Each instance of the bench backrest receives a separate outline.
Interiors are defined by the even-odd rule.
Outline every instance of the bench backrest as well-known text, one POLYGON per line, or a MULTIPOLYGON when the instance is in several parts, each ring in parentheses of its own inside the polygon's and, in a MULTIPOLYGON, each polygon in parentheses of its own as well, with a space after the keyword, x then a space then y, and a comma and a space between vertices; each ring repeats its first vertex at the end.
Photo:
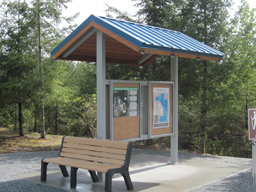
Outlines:
POLYGON ((87 138, 77 137, 65 136, 63 139, 60 153, 60 157, 77 159, 101 163, 106 164, 129 167, 130 159, 132 148, 132 143, 130 142, 115 141, 98 139, 87 138))

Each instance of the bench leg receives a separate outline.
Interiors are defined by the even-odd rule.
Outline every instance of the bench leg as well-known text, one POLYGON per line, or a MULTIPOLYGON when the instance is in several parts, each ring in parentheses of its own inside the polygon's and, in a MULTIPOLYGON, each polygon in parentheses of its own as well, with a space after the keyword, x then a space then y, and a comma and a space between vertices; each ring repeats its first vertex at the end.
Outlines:
POLYGON ((67 171, 66 166, 60 165, 59 166, 64 177, 68 177, 69 175, 67 171))
POLYGON ((77 182, 77 172, 78 168, 71 167, 71 171, 70 184, 71 189, 72 188, 76 188, 77 182))
POLYGON ((44 159, 42 159, 41 164, 41 181, 46 181, 47 177, 47 167, 48 163, 43 162, 44 159))
POLYGON ((106 174, 105 183, 105 191, 107 192, 111 192, 112 188, 112 178, 115 172, 110 171, 108 170, 106 174))
POLYGON ((98 176, 97 175, 95 171, 88 170, 92 179, 92 180, 94 183, 99 182, 98 176))
POLYGON ((125 181, 126 186, 128 190, 132 190, 133 189, 133 185, 130 178, 129 172, 128 171, 120 174, 123 176, 123 177, 125 181))

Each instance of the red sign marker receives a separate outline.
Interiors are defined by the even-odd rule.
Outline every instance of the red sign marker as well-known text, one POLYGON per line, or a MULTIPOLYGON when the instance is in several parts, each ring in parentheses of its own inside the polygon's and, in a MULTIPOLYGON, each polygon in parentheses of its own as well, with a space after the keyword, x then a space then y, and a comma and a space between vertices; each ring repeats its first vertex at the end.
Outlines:
POLYGON ((254 109, 248 109, 248 128, 249 136, 249 140, 255 140, 256 138, 256 108, 252 108, 254 109))

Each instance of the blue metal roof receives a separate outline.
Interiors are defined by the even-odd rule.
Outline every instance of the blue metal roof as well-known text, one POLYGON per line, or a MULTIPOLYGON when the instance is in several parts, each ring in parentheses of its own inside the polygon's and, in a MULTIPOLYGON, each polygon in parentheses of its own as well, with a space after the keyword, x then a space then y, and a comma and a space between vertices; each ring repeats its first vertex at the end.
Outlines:
POLYGON ((51 52, 52 56, 71 39, 88 24, 92 21, 114 33, 124 39, 130 42, 140 48, 146 48, 156 50, 168 51, 173 52, 203 56, 212 57, 222 59, 225 54, 207 45, 180 32, 176 31, 143 24, 121 20, 103 17, 99 17, 94 15, 92 15, 87 19, 51 52))

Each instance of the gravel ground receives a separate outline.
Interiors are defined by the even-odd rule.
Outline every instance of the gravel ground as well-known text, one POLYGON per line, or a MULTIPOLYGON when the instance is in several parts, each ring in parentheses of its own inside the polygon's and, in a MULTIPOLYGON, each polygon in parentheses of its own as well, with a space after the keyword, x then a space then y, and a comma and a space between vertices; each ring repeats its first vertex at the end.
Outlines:
MULTIPOLYGON (((0 155, 0 192, 42 192, 63 192, 67 190, 65 190, 49 186, 39 184, 17 179, 13 176, 29 173, 36 172, 40 171, 40 162, 42 158, 53 157, 57 157, 59 152, 55 151, 46 151, 44 152, 13 153, 5 154, 0 155)), ((179 158, 182 162, 182 159, 199 159, 218 162, 225 163, 235 164, 248 166, 248 170, 221 180, 189 191, 190 192, 210 192, 214 191, 227 192, 227 191, 234 192, 253 191, 253 183, 252 172, 251 167, 252 161, 251 159, 241 158, 227 157, 206 155, 192 154, 191 153, 179 152, 179 158)), ((142 153, 149 154, 156 154, 166 156, 170 155, 170 151, 165 151, 145 150, 135 149, 132 154, 138 154, 142 153)), ((49 169, 54 168, 59 168, 56 165, 48 164, 49 169)))

